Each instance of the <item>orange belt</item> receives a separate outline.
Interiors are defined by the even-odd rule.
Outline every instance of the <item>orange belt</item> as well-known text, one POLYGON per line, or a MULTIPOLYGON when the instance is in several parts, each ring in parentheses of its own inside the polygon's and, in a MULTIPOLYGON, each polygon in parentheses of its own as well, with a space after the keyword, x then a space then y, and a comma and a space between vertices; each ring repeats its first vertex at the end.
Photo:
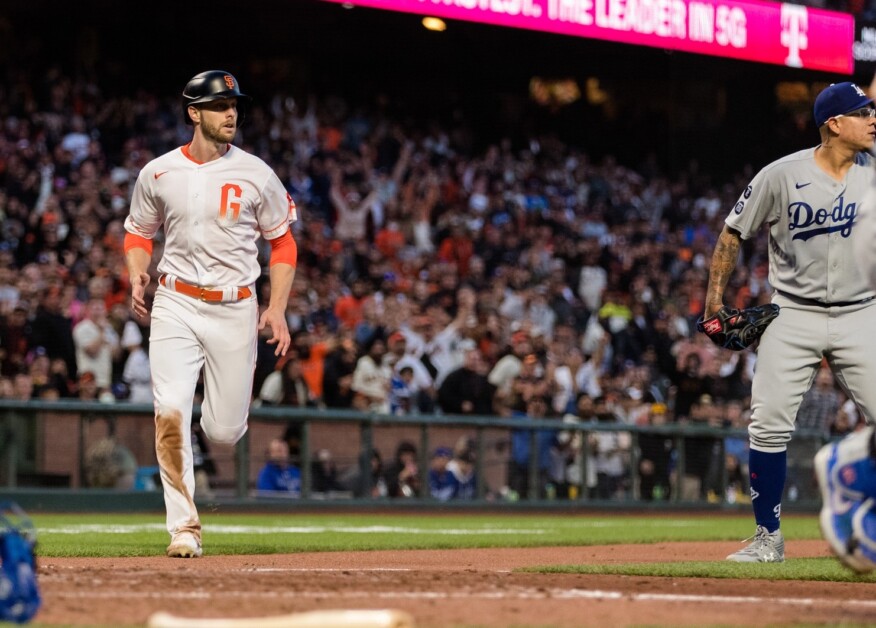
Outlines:
MULTIPOLYGON (((159 283, 163 286, 170 288, 180 293, 193 298, 208 302, 222 302, 227 300, 225 297, 225 291, 221 289, 211 289, 185 283, 177 278, 172 284, 172 286, 168 285, 167 275, 162 274, 159 279, 159 283)), ((240 300, 249 298, 253 292, 246 286, 237 288, 237 296, 236 300, 240 300)))

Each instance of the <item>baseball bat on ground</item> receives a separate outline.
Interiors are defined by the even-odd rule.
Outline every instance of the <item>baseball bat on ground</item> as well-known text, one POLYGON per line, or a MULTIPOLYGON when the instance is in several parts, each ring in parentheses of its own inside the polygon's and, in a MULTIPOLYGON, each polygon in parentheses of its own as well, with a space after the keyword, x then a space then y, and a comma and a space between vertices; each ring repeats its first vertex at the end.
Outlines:
POLYGON ((157 612, 151 615, 147 624, 147 628, 415 628, 414 619, 405 611, 388 610, 337 610, 315 611, 276 616, 241 618, 200 618, 180 617, 164 612, 157 612))

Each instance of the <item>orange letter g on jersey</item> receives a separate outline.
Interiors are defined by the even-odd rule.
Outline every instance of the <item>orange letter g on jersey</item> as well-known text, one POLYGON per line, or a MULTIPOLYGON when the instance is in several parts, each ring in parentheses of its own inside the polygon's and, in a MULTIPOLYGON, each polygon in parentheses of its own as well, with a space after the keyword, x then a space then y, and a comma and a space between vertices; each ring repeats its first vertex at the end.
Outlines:
POLYGON ((219 212, 220 221, 229 222, 238 222, 241 206, 238 201, 242 196, 242 190, 239 185, 231 183, 225 183, 221 189, 221 196, 219 212))

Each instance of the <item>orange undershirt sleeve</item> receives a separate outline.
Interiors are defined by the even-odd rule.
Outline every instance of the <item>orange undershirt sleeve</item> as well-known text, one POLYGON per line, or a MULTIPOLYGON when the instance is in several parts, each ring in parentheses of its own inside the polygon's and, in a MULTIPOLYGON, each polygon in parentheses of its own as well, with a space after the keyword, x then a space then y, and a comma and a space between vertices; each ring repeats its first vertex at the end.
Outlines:
POLYGON ((124 249, 125 253, 134 248, 140 248, 145 250, 151 256, 153 249, 153 240, 127 232, 126 232, 124 240, 124 249))
POLYGON ((297 245, 290 231, 286 231, 283 235, 277 238, 270 240, 271 249, 270 266, 280 263, 290 264, 293 268, 297 266, 297 245))

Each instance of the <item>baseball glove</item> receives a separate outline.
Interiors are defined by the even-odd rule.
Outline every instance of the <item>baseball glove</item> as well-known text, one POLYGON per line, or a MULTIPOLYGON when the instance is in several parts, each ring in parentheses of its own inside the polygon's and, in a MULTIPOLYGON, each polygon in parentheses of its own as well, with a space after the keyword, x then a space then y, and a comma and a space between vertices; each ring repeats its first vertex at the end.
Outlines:
POLYGON ((740 351, 750 346, 761 337, 767 327, 779 314, 780 307, 775 304, 766 304, 742 309, 732 309, 725 306, 720 309, 717 314, 705 320, 701 317, 697 322, 697 330, 705 334, 718 346, 736 351, 740 351))

